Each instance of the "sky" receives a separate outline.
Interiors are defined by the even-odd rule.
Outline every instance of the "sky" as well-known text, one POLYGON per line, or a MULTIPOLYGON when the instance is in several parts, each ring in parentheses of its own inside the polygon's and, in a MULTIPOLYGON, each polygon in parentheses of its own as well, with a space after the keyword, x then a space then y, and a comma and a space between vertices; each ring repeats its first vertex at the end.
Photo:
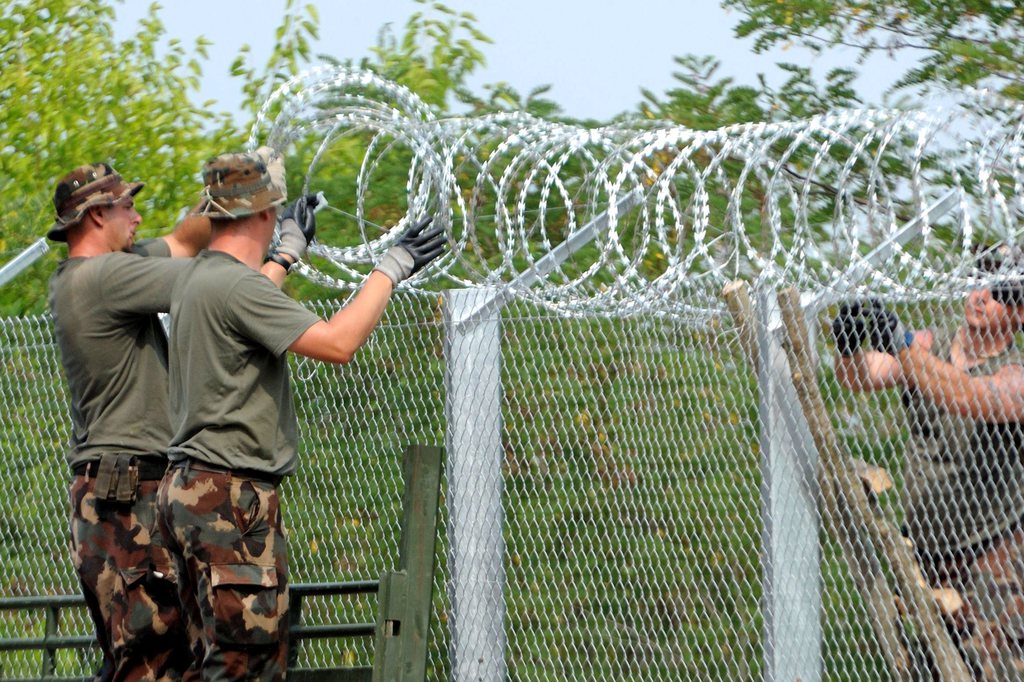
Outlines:
MULTIPOLYGON (((547 97, 561 105, 567 116, 602 120, 634 108, 642 99, 641 87, 660 94, 673 87, 674 56, 686 54, 713 55, 723 63, 719 75, 733 77, 738 84, 756 84, 757 73, 764 73, 774 85, 785 79, 774 63, 788 61, 811 67, 819 79, 835 66, 853 66, 857 55, 851 50, 835 51, 820 57, 798 47, 754 56, 751 39, 735 39, 733 29, 741 15, 722 9, 716 0, 482 0, 444 0, 448 8, 474 13, 478 28, 495 42, 482 47, 488 63, 469 80, 473 91, 483 95, 482 84, 504 81, 523 94, 544 83, 553 86, 547 97)), ((250 46, 258 73, 263 70, 285 7, 285 0, 168 0, 159 13, 170 38, 177 38, 190 47, 200 34, 213 42, 201 85, 200 100, 217 99, 216 109, 237 114, 241 99, 240 82, 228 76, 229 67, 244 43, 250 46)), ((411 0, 314 0, 320 16, 320 39, 312 51, 354 61, 369 54, 383 26, 390 23, 399 35, 409 15, 425 7, 411 0)), ((877 103, 893 77, 905 67, 879 56, 862 67, 865 74, 857 83, 859 92, 877 103)), ((114 33, 119 40, 135 33, 139 19, 148 13, 150 0, 127 0, 113 5, 117 14, 114 33)))

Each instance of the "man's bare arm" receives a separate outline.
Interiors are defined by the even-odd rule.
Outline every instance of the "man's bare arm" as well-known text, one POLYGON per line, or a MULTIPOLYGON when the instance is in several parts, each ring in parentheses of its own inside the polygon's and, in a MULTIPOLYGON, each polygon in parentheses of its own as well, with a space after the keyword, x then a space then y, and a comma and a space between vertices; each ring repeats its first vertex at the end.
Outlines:
POLYGON ((426 215, 407 229, 376 265, 353 300, 332 316, 328 322, 318 322, 304 332, 288 349, 293 352, 318 360, 335 363, 346 363, 352 360, 356 352, 367 340, 381 318, 396 285, 410 277, 444 252, 446 240, 442 227, 428 229, 433 219, 426 215))
POLYGON ((908 384, 915 386, 927 399, 952 413, 991 423, 1002 423, 1024 421, 1024 367, 1017 365, 1005 367, 993 375, 974 376, 930 354, 927 349, 914 344, 899 353, 899 360, 908 384))
POLYGON ((867 350, 855 353, 849 357, 837 356, 835 362, 835 372, 837 380, 844 388, 856 392, 869 392, 887 389, 902 385, 903 373, 899 361, 891 355, 875 351, 867 350))
MULTIPOLYGON (((835 361, 835 371, 837 380, 844 388, 856 392, 869 392, 894 388, 904 385, 904 376, 902 366, 897 358, 887 353, 865 349, 846 357, 837 355, 835 361)), ((915 345, 925 349, 930 349, 934 340, 932 332, 928 330, 914 332, 915 345)))
POLYGON ((273 261, 266 261, 261 268, 260 272, 271 280, 278 288, 282 287, 288 271, 281 265, 273 261))
POLYGON ((351 302, 332 316, 328 322, 317 322, 288 347, 290 351, 318 360, 341 364, 350 362, 359 348, 365 343, 377 325, 389 301, 393 288, 392 280, 380 271, 373 271, 357 295, 351 302))
POLYGON ((190 211, 175 227, 171 233, 162 237, 169 247, 171 257, 190 257, 195 255, 200 251, 208 246, 211 235, 211 224, 208 217, 195 215, 190 211))

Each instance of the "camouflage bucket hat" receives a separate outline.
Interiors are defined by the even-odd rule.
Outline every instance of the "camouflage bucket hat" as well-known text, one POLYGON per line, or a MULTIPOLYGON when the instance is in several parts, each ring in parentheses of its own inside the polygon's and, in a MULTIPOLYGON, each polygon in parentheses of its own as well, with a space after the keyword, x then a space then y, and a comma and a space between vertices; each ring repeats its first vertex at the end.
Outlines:
POLYGON ((67 231, 79 223, 90 208, 98 206, 110 206, 126 198, 136 195, 145 185, 140 182, 124 182, 123 178, 107 163, 95 163, 77 167, 58 181, 53 200, 56 213, 56 220, 46 234, 49 239, 62 242, 67 240, 67 231))
POLYGON ((203 170, 204 188, 196 214, 213 218, 240 218, 282 204, 286 198, 283 189, 275 186, 264 162, 255 156, 247 153, 230 153, 220 155, 206 163, 203 170))

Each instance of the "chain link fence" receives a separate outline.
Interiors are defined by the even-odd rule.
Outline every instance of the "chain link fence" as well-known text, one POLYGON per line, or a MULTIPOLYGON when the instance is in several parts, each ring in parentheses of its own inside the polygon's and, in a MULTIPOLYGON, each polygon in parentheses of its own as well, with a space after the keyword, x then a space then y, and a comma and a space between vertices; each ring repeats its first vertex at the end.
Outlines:
MULTIPOLYGON (((249 144, 313 145, 306 185, 344 165, 358 167, 351 206, 340 195, 302 274, 322 284, 351 289, 401 230, 369 222, 404 187, 404 218, 435 211, 453 247, 439 265, 399 291, 379 328, 353 364, 339 368, 292 357, 301 434, 300 471, 282 487, 293 583, 374 578, 397 563, 402 452, 408 443, 443 444, 446 448, 428 675, 433 680, 1005 680, 1024 674, 1024 552, 1018 539, 1024 487, 1024 379, 1013 339, 1021 325, 1020 260, 994 273, 974 266, 971 248, 992 238, 1017 245, 1020 233, 1024 109, 975 107, 962 114, 863 110, 780 124, 755 124, 701 132, 660 125, 585 130, 516 115, 436 122, 412 93, 369 74, 326 68, 280 89, 261 112, 249 144), (837 358, 833 319, 849 343, 837 358), (355 84, 387 97, 345 96, 355 84), (359 238, 330 222, 355 219, 359 238), (721 287, 734 277, 750 283, 724 294, 721 287)), ((77 593, 67 547, 67 397, 49 321, 40 317, 0 320, 0 397, 5 416, 0 445, 0 595, 77 593)), ((322 640, 302 643, 297 664, 309 668, 370 663, 368 644, 322 640)), ((314 597, 304 606, 303 623, 374 620, 375 599, 314 597)), ((41 616, 5 612, 0 618, 3 639, 43 634, 41 616)), ((36 655, 0 653, 0 678, 36 676, 36 655)), ((93 652, 65 652, 57 674, 86 676, 97 664, 93 652)), ((60 631, 88 634, 89 624, 71 617, 60 631)))
MULTIPOLYGON (((477 376, 451 373, 453 328, 441 297, 401 296, 356 362, 344 368, 294 360, 295 395, 302 431, 301 471, 284 486, 293 583, 373 578, 397 562, 401 453, 407 442, 448 443, 448 474, 442 499, 429 679, 568 679, 765 679, 798 669, 806 679, 922 679, 934 654, 920 634, 885 549, 858 527, 849 509, 835 516, 820 487, 828 474, 800 421, 800 403, 785 388, 783 331, 777 322, 759 323, 761 301, 754 297, 754 357, 726 309, 700 320, 678 315, 566 316, 524 301, 512 301, 484 320, 500 329, 500 447, 484 462, 496 472, 498 517, 477 518, 478 552, 462 557, 453 542, 468 510, 494 510, 495 489, 473 484, 454 495, 453 470, 475 482, 487 467, 460 469, 446 417, 459 381, 478 391, 477 376), (902 657, 901 669, 881 639, 888 616, 902 657), (469 603, 467 593, 498 596, 482 610, 469 603)), ((62 448, 69 427, 62 374, 47 317, 0 322, 1 393, 6 414, 0 450, 0 542, 4 595, 73 594, 78 590, 67 550, 67 475, 62 448)), ((873 511, 898 539, 902 518, 909 429, 899 390, 850 391, 836 383, 829 326, 835 307, 810 318, 820 394, 845 462, 859 461, 873 511)), ((892 306, 911 328, 956 328, 964 316, 962 302, 951 296, 892 306)), ((318 597, 306 604, 304 623, 374 620, 375 599, 318 597)), ((342 640, 302 643, 301 667, 365 664, 373 655, 366 647, 342 640)), ((42 621, 26 613, 8 613, 0 623, 4 637, 41 635, 42 621)), ((30 654, 0 654, 3 677, 35 676, 39 660, 30 654)), ((86 675, 97 665, 93 653, 66 652, 57 673, 86 675)), ((61 632, 89 634, 89 623, 72 618, 61 623, 61 632)))

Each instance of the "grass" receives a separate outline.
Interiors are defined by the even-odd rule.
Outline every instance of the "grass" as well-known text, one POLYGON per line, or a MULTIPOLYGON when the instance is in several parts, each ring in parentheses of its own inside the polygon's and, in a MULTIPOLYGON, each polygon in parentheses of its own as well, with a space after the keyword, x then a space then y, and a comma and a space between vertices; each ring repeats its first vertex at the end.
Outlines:
MULTIPOLYGON (((563 319, 521 302, 506 309, 502 325, 504 561, 506 660, 509 680, 614 679, 761 679, 763 675, 760 462, 757 386, 728 327, 694 328, 670 319, 563 319)), ((404 296, 391 307, 381 328, 354 364, 340 368, 296 360, 293 377, 302 438, 300 471, 282 489, 293 583, 375 578, 397 563, 402 449, 410 442, 444 444, 444 334, 437 298, 404 296)), ((62 380, 45 321, 36 318, 0 324, 0 395, 8 415, 0 440, 0 557, 6 570, 0 595, 76 592, 66 548, 66 473, 61 444, 67 429, 62 380)), ((824 674, 828 680, 886 679, 865 611, 831 539, 823 534, 821 582, 824 674)), ((901 430, 890 425, 896 409, 892 396, 849 396, 823 375, 822 386, 840 434, 855 456, 887 466, 899 481, 901 430)), ((447 489, 442 492, 429 679, 449 679, 452 612, 449 596, 447 489)), ((331 619, 370 622, 375 618, 375 598, 309 599, 303 622, 313 624, 331 619)), ((373 656, 366 644, 305 643, 298 662, 303 667, 367 664, 373 656)), ((41 619, 18 613, 0 618, 0 637, 41 633, 41 619)), ((28 674, 39 660, 36 654, 0 654, 3 677, 28 674)), ((94 661, 68 655, 61 670, 85 672, 94 661)), ((82 620, 68 625, 88 633, 82 620)))

